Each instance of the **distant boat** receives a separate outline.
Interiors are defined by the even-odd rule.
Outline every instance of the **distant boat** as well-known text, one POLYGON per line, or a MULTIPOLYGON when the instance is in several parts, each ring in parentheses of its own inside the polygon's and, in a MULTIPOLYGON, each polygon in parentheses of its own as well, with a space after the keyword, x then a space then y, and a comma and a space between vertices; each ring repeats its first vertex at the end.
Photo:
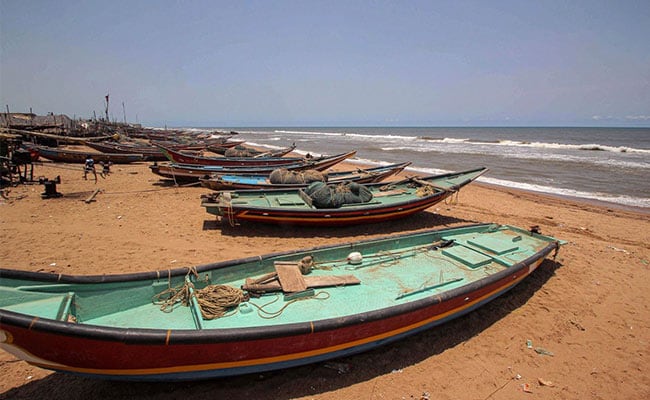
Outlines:
POLYGON ((170 163, 160 164, 155 163, 149 166, 153 173, 167 179, 171 179, 184 182, 197 182, 201 178, 208 178, 214 173, 240 175, 244 174, 267 175, 279 167, 291 170, 298 170, 315 169, 320 171, 325 170, 353 156, 357 153, 353 152, 343 153, 337 155, 314 158, 308 161, 302 161, 280 166, 273 165, 265 166, 256 165, 246 166, 222 166, 200 165, 190 165, 170 163))
POLYGON ((225 191, 204 195, 201 205, 206 208, 207 212, 227 221, 233 226, 239 222, 247 222, 289 225, 322 226, 340 226, 380 222, 402 218, 424 210, 454 194, 464 186, 472 182, 486 172, 488 168, 478 168, 472 170, 418 178, 409 178, 396 182, 361 185, 350 183, 349 188, 332 186, 328 191, 322 182, 313 183, 305 189, 281 189, 225 191), (355 202, 345 201, 334 204, 322 204, 334 197, 352 197, 355 202), (315 192, 309 193, 315 184, 322 184, 315 192))
POLYGON ((98 142, 90 143, 92 142, 85 143, 87 146, 101 152, 106 153, 137 154, 142 154, 145 161, 163 161, 168 159, 166 157, 158 147, 152 145, 140 144, 131 144, 112 142, 104 141, 106 142, 98 142))
POLYGON ((304 365, 363 352, 436 326, 470 312, 507 292, 529 275, 550 255, 556 253, 562 243, 555 238, 511 226, 492 224, 482 224, 437 230, 430 230, 303 250, 296 250, 186 268, 119 275, 76 276, 0 269, 0 346, 16 357, 38 367, 84 376, 116 380, 163 381, 193 380, 256 373, 304 365))
POLYGON ((238 145, 227 148, 216 146, 208 146, 207 149, 216 154, 220 154, 229 157, 278 157, 283 157, 295 150, 296 146, 295 143, 290 146, 283 148, 266 151, 259 150, 249 147, 238 145))
MULTIPOLYGON (((283 165, 287 165, 297 163, 313 161, 316 158, 307 156, 303 157, 229 157, 221 156, 209 157, 192 154, 181 150, 175 150, 167 147, 159 146, 163 153, 171 162, 179 164, 217 166, 229 167, 242 166, 248 167, 255 166, 274 166, 279 167, 283 165)), ((347 152, 352 155, 356 154, 356 151, 347 152)))
MULTIPOLYGON (((272 183, 269 174, 255 175, 246 175, 224 174, 216 173, 208 178, 201 178, 200 180, 203 186, 213 190, 239 190, 293 188, 304 188, 312 182, 302 183, 272 183)), ((405 163, 393 164, 372 168, 329 172, 324 174, 327 183, 331 184, 345 181, 361 183, 369 183, 382 181, 389 177, 399 173, 412 163, 406 161, 405 163)), ((295 171, 297 175, 308 171, 295 171)))
POLYGON ((32 149, 38 152, 39 156, 55 162, 73 163, 77 163, 81 164, 85 163, 86 158, 89 154, 95 162, 111 162, 115 164, 126 164, 145 160, 143 154, 108 153, 101 153, 75 150, 59 148, 54 148, 33 144, 26 144, 25 147, 32 149))

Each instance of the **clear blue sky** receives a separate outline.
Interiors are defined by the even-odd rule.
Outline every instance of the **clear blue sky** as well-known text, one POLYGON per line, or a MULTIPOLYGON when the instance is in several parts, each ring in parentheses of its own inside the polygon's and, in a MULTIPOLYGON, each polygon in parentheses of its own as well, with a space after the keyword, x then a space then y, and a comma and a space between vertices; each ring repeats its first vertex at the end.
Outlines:
POLYGON ((0 98, 2 110, 51 112, 86 118, 102 114, 105 94, 110 93, 112 119, 123 120, 123 101, 128 121, 150 125, 189 126, 409 126, 650 126, 650 1, 583 1, 579 0, 559 1, 198 1, 40 1, 0 0, 0 98))

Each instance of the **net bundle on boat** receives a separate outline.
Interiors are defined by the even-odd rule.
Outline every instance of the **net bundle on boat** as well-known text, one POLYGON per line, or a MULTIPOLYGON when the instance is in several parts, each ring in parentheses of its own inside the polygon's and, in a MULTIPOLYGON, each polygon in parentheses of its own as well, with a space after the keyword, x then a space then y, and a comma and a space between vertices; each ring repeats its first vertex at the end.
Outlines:
POLYGON ((259 154, 259 152, 255 152, 245 147, 237 146, 235 146, 235 147, 227 149, 224 154, 227 157, 253 157, 258 154, 259 154))
POLYGON ((312 204, 317 208, 338 208, 346 204, 352 204, 369 202, 373 197, 372 192, 366 186, 353 182, 346 182, 336 185, 328 185, 323 182, 313 182, 306 188, 305 192, 312 200, 312 204))
POLYGON ((314 182, 327 182, 327 173, 320 171, 311 169, 302 171, 294 171, 283 168, 279 168, 272 171, 269 177, 269 181, 274 184, 306 184, 314 182))

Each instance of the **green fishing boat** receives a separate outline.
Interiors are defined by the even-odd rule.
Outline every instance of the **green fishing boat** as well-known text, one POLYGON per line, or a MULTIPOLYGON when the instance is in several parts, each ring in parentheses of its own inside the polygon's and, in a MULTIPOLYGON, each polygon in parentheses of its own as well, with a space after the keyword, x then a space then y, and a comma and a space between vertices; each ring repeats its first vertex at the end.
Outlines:
POLYGON ((285 225, 326 226, 339 226, 383 222, 405 217, 424 210, 458 193, 460 189, 487 172, 487 168, 482 167, 470 170, 423 177, 413 177, 390 183, 374 183, 359 185, 352 182, 330 186, 317 182, 305 188, 223 191, 203 196, 201 205, 206 208, 207 212, 227 221, 234 227, 240 221, 285 225))
POLYGON ((480 224, 437 230, 429 230, 349 243, 276 253, 186 268, 120 275, 73 276, 0 269, 0 347, 31 364, 52 370, 108 379, 158 381, 202 379, 260 372, 312 363, 369 350, 443 323, 480 307, 517 285, 559 249, 560 241, 537 231, 496 224, 480 224))

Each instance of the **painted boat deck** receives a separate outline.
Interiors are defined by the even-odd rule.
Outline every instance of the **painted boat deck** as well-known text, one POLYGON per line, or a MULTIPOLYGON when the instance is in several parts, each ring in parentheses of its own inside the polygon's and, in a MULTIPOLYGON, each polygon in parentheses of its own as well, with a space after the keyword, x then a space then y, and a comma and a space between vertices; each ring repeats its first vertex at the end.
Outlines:
MULTIPOLYGON (((479 281, 535 254, 547 243, 522 231, 503 227, 486 233, 470 231, 453 237, 455 245, 443 248, 433 248, 434 242, 448 240, 445 236, 435 237, 423 235, 401 240, 371 242, 361 248, 343 247, 334 252, 312 252, 317 266, 308 276, 353 275, 361 281, 358 285, 316 288, 314 297, 287 302, 281 293, 267 293, 258 298, 252 298, 233 315, 211 320, 200 320, 203 329, 251 328, 347 317, 356 314, 378 310, 432 296, 479 281), (351 265, 346 259, 351 251, 360 251, 365 258, 360 265, 351 265), (272 314, 287 306, 282 313, 272 318, 258 311, 259 306, 272 314)), ((76 323, 109 327, 193 330, 197 328, 192 307, 178 306, 171 312, 164 312, 151 300, 155 295, 168 288, 169 281, 164 277, 156 281, 138 281, 123 283, 28 285, 16 288, 0 287, 0 306, 5 310, 53 319, 66 318, 64 309, 74 303, 76 323)), ((241 287, 247 278, 254 278, 273 271, 273 261, 300 261, 295 257, 284 256, 280 258, 243 264, 234 269, 216 270, 202 274, 209 275, 211 283, 241 287)), ((172 279, 171 286, 178 286, 183 279, 172 279)), ((202 286, 195 282, 197 290, 202 286)))

